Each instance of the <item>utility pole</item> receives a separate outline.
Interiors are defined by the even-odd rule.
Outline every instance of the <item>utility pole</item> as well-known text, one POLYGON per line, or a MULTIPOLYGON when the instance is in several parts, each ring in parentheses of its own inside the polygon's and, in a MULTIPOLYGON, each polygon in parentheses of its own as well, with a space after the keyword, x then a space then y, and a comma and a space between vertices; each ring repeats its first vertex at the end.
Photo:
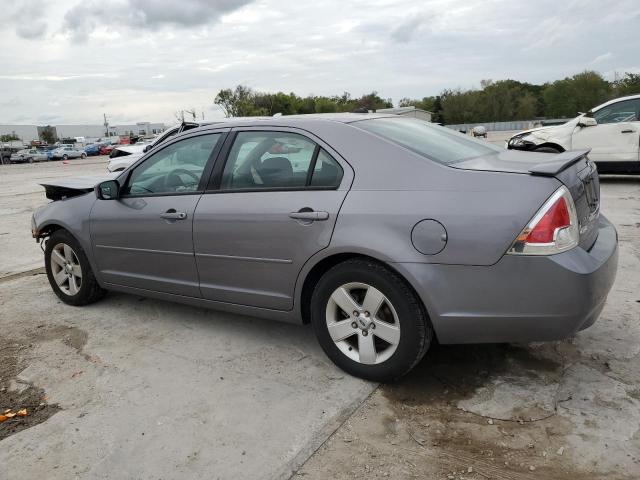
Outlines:
POLYGON ((103 113, 104 122, 105 132, 105 136, 108 137, 109 137, 109 125, 107 117, 105 113, 103 113))

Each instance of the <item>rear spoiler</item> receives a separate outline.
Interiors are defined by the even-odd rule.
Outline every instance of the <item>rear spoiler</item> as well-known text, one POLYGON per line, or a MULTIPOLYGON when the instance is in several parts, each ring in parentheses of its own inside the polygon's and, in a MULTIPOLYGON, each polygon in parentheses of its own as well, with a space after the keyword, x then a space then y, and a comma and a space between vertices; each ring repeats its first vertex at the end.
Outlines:
POLYGON ((576 163, 588 154, 592 149, 584 149, 582 150, 575 150, 562 152, 554 156, 553 160, 537 164, 530 168, 529 172, 534 175, 547 176, 554 176, 570 166, 576 163))

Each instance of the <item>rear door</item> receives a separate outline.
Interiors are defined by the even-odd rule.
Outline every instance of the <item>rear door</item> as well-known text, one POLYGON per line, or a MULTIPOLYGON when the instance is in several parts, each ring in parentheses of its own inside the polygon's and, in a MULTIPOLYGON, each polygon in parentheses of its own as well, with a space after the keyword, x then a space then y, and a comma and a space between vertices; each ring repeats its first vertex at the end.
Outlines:
POLYGON ((203 192, 224 133, 201 133, 167 143, 132 169, 121 188, 122 194, 118 200, 98 200, 91 211, 91 232, 93 247, 98 269, 104 281, 112 284, 193 297, 200 297, 197 272, 193 249, 192 229, 195 208, 203 192))
POLYGON ((353 179, 352 169, 330 147, 308 134, 292 129, 273 129, 245 129, 234 131, 227 140, 221 159, 216 165, 208 191, 202 197, 196 209, 194 221, 194 246, 202 296, 211 300, 281 310, 293 308, 293 294, 298 273, 309 258, 329 244, 338 213, 353 179))
POLYGON ((638 161, 640 157, 640 99, 633 99, 614 103, 598 110, 591 115, 599 124, 589 127, 577 127, 572 139, 572 149, 591 148, 589 156, 591 160, 598 162, 619 162, 638 161))

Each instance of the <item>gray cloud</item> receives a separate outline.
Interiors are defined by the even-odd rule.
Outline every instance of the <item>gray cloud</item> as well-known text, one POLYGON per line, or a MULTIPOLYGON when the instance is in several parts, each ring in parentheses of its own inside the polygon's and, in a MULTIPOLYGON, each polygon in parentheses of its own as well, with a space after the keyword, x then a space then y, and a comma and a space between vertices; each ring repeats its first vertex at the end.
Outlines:
POLYGON ((183 0, 179 1, 167 0, 126 0, 115 3, 108 3, 98 0, 92 0, 82 2, 69 9, 64 16, 63 30, 68 34, 73 41, 80 42, 86 41, 91 33, 100 25, 107 25, 117 28, 147 29, 152 30, 168 25, 180 27, 189 27, 205 25, 216 22, 222 16, 252 2, 254 0, 183 0))
POLYGON ((25 39, 33 40, 41 38, 44 36, 47 30, 47 24, 45 20, 45 2, 42 0, 24 0, 18 4, 13 12, 9 15, 10 23, 15 24, 15 31, 18 36, 25 39))
POLYGON ((417 18, 408 19, 401 23, 392 30, 390 35, 392 40, 401 43, 406 43, 412 40, 415 34, 422 26, 425 23, 426 19, 422 17, 415 17, 417 18))

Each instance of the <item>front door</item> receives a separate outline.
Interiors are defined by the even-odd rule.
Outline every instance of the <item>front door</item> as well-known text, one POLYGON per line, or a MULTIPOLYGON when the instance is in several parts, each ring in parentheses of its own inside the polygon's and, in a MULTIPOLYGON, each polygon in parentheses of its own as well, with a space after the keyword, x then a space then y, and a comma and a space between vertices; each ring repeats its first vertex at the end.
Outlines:
POLYGON ((595 111, 592 115, 598 125, 587 127, 576 127, 572 140, 572 149, 591 148, 589 159, 598 162, 619 162, 638 161, 640 153, 640 99, 635 99, 617 102, 595 111))
POLYGON ((339 210, 353 178, 353 173, 348 165, 333 158, 338 156, 308 137, 290 130, 276 131, 238 131, 223 168, 217 165, 212 181, 212 190, 204 194, 196 209, 194 223, 194 245, 202 295, 209 300, 287 311, 293 307, 293 296, 297 277, 305 262, 314 254, 328 246, 339 210))
POLYGON ((166 293, 196 297, 200 296, 197 271, 194 256, 192 234, 194 211, 204 189, 207 175, 217 151, 216 147, 223 133, 211 133, 191 136, 169 143, 139 164, 130 172, 117 200, 97 200, 91 214, 91 232, 94 254, 101 277, 107 283, 166 293))

